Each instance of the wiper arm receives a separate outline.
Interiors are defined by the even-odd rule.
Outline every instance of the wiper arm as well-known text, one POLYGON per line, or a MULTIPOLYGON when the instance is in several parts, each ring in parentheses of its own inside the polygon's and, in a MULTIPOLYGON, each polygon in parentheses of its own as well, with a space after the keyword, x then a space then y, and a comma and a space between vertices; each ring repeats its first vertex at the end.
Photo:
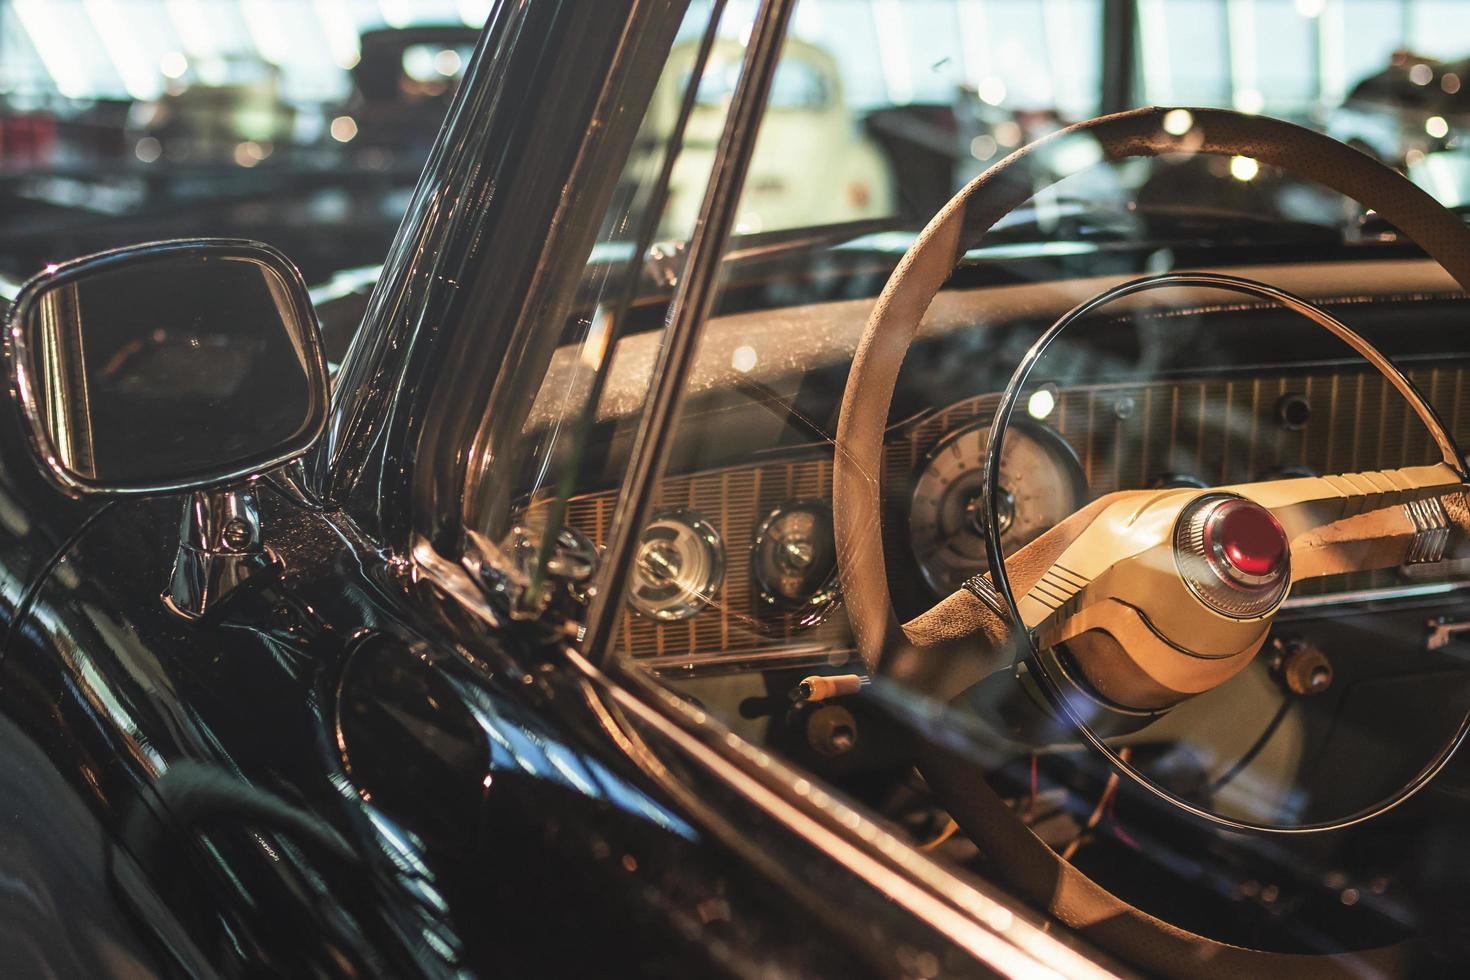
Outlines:
MULTIPOLYGON (((830 248, 871 235, 909 227, 909 223, 897 217, 890 217, 816 226, 811 226, 745 235, 733 236, 724 260, 726 265, 736 267, 797 253, 830 248)), ((645 260, 645 279, 655 286, 672 287, 683 267, 686 242, 679 241, 654 244, 645 260)))

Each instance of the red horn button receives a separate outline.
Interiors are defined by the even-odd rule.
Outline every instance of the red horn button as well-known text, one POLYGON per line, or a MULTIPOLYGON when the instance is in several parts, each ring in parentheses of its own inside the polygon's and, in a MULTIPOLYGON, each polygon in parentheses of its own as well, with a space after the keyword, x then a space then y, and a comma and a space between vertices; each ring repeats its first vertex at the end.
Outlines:
POLYGON ((1217 611, 1236 618, 1252 618, 1269 612, 1284 595, 1289 579, 1289 541, 1280 523, 1269 510, 1249 500, 1233 496, 1207 495, 1195 500, 1181 515, 1174 542, 1180 571, 1194 594, 1217 611))
POLYGON ((1271 512, 1251 501, 1230 498, 1216 507, 1203 528, 1205 551, 1224 574, 1241 584, 1258 586, 1274 578, 1283 568, 1287 555, 1288 543, 1283 528, 1271 512))

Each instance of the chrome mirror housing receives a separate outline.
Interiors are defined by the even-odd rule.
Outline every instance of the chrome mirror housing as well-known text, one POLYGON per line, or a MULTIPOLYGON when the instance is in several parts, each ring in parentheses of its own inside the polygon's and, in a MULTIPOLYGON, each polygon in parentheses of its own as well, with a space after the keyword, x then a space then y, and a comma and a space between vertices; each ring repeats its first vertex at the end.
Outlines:
POLYGON ((66 493, 117 495, 203 490, 235 483, 302 456, 318 437, 325 423, 329 385, 319 332, 306 287, 295 267, 275 249, 249 241, 200 239, 132 246, 51 267, 22 286, 7 320, 6 359, 12 385, 38 465, 66 493))

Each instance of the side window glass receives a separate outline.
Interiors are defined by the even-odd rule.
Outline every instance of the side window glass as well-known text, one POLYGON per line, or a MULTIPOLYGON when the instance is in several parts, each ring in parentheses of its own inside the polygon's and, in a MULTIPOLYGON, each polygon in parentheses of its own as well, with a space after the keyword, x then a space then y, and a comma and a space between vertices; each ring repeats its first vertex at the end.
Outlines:
MULTIPOLYGON (((523 358, 541 380, 518 380, 535 392, 519 430, 492 451, 487 433, 475 455, 496 462, 476 469, 469 493, 470 523, 486 551, 501 553, 526 576, 525 589, 538 590, 558 547, 593 557, 605 541, 605 527, 567 517, 585 506, 573 487, 614 484, 622 470, 664 334, 664 315, 682 274, 686 246, 704 194, 727 104, 699 105, 691 86, 698 82, 706 37, 727 29, 713 20, 714 3, 692 2, 668 56, 592 248, 575 287, 568 317, 547 327, 556 333, 525 339, 525 352, 555 344, 543 366, 539 354, 523 358)), ((737 66, 742 43, 720 40, 733 52, 737 66)), ((486 425, 502 414, 492 410, 486 425)))
MULTIPOLYGON (((1409 860, 1388 871, 1354 847, 1388 846, 1393 830, 1346 832, 1363 814, 1378 819, 1448 759, 1465 725, 1470 673, 1421 613, 1463 588, 1467 566, 1440 546, 1463 466, 1446 436, 1470 435, 1462 352, 1437 362, 1445 328, 1425 330, 1418 353, 1365 303, 1341 302, 1374 275, 1359 246, 1386 232, 1364 204, 1247 152, 1203 153, 1212 109, 1285 117, 1331 132, 1356 110, 1341 64, 1363 43, 1333 32, 1370 15, 1356 3, 1141 3, 1132 102, 1166 94, 1198 105, 1153 114, 1133 145, 1099 125, 1011 157, 1106 109, 1102 1, 889 4, 803 0, 783 46, 663 474, 635 543, 611 647, 711 717, 904 828, 914 844, 1025 891, 1004 855, 1093 880, 1140 909, 1214 941, 1253 946, 1264 928, 1351 951, 1405 934, 1404 926, 1363 890, 1417 874, 1409 860), (968 182, 991 168, 1006 197, 977 197, 924 238, 924 227, 968 182), (1235 891, 1205 899, 1164 850, 1193 856, 1235 891), (1345 836, 1288 838, 1272 860, 1236 843, 1241 832, 1328 831, 1345 836), (1376 344, 1404 355, 1402 375, 1366 348, 1376 344), (1297 303, 1293 291, 1316 295, 1329 311, 1297 303), (1130 153, 1157 139, 1170 153, 1130 153), (1184 908, 1196 900, 1231 920, 1184 908)), ((568 494, 565 522, 595 542, 607 541, 623 485, 613 480, 568 494)), ((1405 81, 1438 102, 1459 84, 1452 60, 1411 55, 1364 89, 1405 81)), ((729 102, 736 53, 722 34, 696 92, 696 112, 729 102)), ((1439 123, 1397 127, 1393 162, 1409 172, 1454 145, 1421 143, 1439 123)), ((638 416, 637 398, 605 414, 607 432, 638 416)), ((1052 913, 1054 893, 1027 896, 1052 913)))

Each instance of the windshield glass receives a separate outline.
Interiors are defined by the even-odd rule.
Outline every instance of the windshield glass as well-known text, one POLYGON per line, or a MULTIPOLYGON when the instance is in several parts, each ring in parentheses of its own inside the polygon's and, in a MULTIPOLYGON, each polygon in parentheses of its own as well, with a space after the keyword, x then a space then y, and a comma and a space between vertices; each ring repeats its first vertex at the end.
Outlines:
MULTIPOLYGON (((816 783, 871 808, 929 854, 1002 887, 1151 973, 1219 956, 1247 976, 1281 971, 1274 954, 1350 954, 1364 971, 1412 937, 1445 956, 1444 906, 1426 856, 1399 847, 1406 831, 1459 855, 1463 735, 1470 692, 1460 624, 1470 618, 1461 438, 1470 432, 1470 349, 1460 328, 1469 273, 1455 253, 1462 122, 1429 88, 1454 97, 1470 28, 1435 2, 887 2, 801 0, 773 75, 707 321, 685 314, 692 244, 640 249, 634 231, 611 232, 603 247, 647 259, 619 333, 570 337, 556 353, 523 431, 534 445, 503 520, 482 512, 478 526, 497 542, 517 519, 539 530, 536 566, 549 579, 603 551, 627 585, 602 599, 614 625, 597 639, 744 739, 767 748, 816 783), (648 398, 679 377, 677 413, 644 509, 633 505, 648 398), (701 330, 689 361, 671 362, 670 325, 701 330), (1059 880, 1096 897, 1086 915, 1067 903, 1059 880), (1158 102, 1175 106, 1089 124, 1094 115, 1158 102), (1380 97, 1402 75, 1412 95, 1380 97)), ((754 8, 730 6, 701 75, 695 35, 677 42, 643 127, 651 146, 683 136, 656 230, 675 243, 691 237, 737 96, 754 8)))
MULTIPOLYGON (((1138 2, 1122 26, 1137 32, 1131 43, 1107 51, 1101 0, 1009 0, 1001 4, 945 2, 883 5, 828 0, 800 5, 777 73, 737 225, 737 234, 750 234, 881 217, 914 231, 962 184, 1011 151, 1071 122, 1140 105, 1218 106, 1283 118, 1323 131, 1407 173, 1447 205, 1460 204, 1466 193, 1460 161, 1470 75, 1459 60, 1470 47, 1470 21, 1451 14, 1452 3, 1293 0, 1138 2)), ((1361 214, 1334 210, 1270 171, 1250 179, 1260 191, 1209 202, 1247 219, 1271 215, 1346 232, 1361 214)), ((1065 189, 1074 210, 1119 194, 1141 194, 1149 210, 1188 204, 1189 178, 1146 163, 1116 174, 1115 181, 1065 189)), ((719 108, 732 93, 741 48, 732 37, 718 46, 700 87, 699 107, 719 108)), ((1054 229, 1034 223, 1015 237, 1054 239, 1054 229)), ((676 176, 673 207, 693 207, 676 176)), ((694 130, 706 145, 715 136, 695 115, 694 130)), ((691 175, 705 172, 696 153, 687 161, 691 175)))

